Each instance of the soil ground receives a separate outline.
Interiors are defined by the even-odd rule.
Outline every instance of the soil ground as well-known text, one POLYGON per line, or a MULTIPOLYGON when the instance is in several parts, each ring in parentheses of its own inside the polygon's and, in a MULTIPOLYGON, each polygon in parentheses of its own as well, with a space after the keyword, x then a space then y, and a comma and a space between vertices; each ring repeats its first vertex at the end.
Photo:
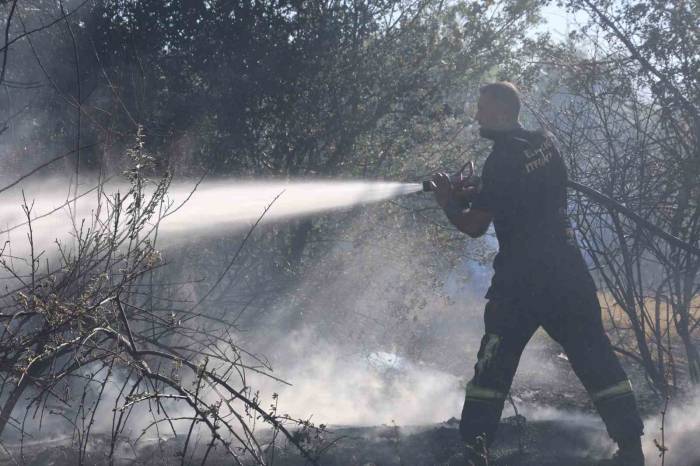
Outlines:
MULTIPOLYGON (((586 393, 557 346, 547 339, 535 338, 531 346, 541 345, 541 359, 547 363, 517 377, 511 392, 517 406, 526 419, 523 425, 522 417, 512 416, 502 420, 498 439, 491 451, 491 466, 594 466, 599 458, 611 455, 613 447, 586 393), (548 378, 537 377, 537 371, 549 372, 548 378)), ((322 450, 318 464, 325 466, 443 466, 460 447, 457 419, 451 419, 443 423, 419 426, 402 426, 390 425, 355 427, 340 426, 330 427, 320 440, 311 442, 310 447, 322 450)), ((82 465, 200 465, 205 446, 200 445, 194 455, 183 462, 181 440, 171 439, 143 441, 136 451, 125 444, 121 446, 113 464, 106 458, 110 440, 108 436, 95 435, 82 465)), ((23 464, 34 466, 72 466, 80 463, 77 452, 69 446, 70 437, 62 437, 49 441, 28 443, 22 451, 9 445, 0 448, 0 466, 23 464)), ((299 466, 308 464, 295 448, 278 444, 272 446, 269 433, 260 432, 260 440, 270 456, 268 464, 279 466, 299 466)), ((643 417, 658 414, 660 408, 659 401, 646 387, 642 372, 637 368, 628 366, 627 371, 633 383, 643 417)), ((211 451, 205 464, 216 466, 234 464, 220 447, 211 451)), ((657 458, 648 458, 647 465, 661 464, 657 458)), ((680 466, 700 466, 698 462, 680 466)), ((244 464, 251 464, 242 458, 244 464)))
MULTIPOLYGON (((319 464, 325 466, 429 466, 444 465, 460 445, 456 419, 435 425, 415 427, 383 426, 369 427, 331 427, 319 444, 322 448, 328 447, 320 456, 319 464)), ((606 436, 603 428, 595 424, 562 419, 533 421, 523 424, 515 417, 504 419, 499 430, 499 438, 491 452, 491 466, 594 466, 598 459, 607 455, 606 446, 596 452, 595 443, 606 436)), ((144 446, 135 454, 123 450, 115 464, 149 465, 179 465, 183 459, 178 455, 182 445, 174 439, 144 446)), ((74 450, 62 445, 32 445, 25 449, 25 464, 33 466, 66 466, 78 464, 78 458, 74 450)), ((309 463, 292 447, 281 445, 273 447, 268 442, 267 449, 272 464, 279 466, 301 466, 309 463)), ((105 465, 109 464, 103 453, 109 449, 104 445, 93 445, 83 464, 105 465)), ((219 466, 233 464, 230 457, 226 457, 220 448, 212 451, 206 464, 219 466)), ((184 462, 188 465, 201 464, 201 454, 184 462)), ((15 464, 0 453, 0 466, 15 464)))

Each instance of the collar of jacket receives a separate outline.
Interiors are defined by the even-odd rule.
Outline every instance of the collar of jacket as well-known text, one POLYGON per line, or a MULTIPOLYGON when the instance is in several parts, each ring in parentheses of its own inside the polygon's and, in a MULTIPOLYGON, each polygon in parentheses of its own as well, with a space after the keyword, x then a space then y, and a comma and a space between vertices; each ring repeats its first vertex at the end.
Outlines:
POLYGON ((523 129, 523 127, 519 122, 515 127, 506 130, 485 128, 480 128, 479 131, 480 136, 494 141, 503 139, 512 133, 523 129))

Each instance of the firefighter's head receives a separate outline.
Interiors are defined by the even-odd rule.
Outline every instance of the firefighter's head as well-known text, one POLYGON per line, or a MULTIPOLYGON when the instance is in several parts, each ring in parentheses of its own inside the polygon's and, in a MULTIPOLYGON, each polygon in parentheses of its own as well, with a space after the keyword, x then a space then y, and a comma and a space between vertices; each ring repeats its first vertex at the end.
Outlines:
POLYGON ((508 130, 517 127, 519 123, 520 99, 519 91, 512 83, 504 81, 488 84, 480 88, 480 94, 477 105, 477 111, 474 117, 482 129, 493 130, 508 130))

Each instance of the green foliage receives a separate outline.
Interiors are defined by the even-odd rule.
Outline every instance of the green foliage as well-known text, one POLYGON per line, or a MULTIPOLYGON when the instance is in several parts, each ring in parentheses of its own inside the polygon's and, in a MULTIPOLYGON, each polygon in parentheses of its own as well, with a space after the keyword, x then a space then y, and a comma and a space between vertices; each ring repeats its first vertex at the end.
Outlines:
POLYGON ((537 2, 513 1, 495 7, 486 2, 447 4, 432 0, 418 2, 366 0, 362 2, 113 2, 102 2, 90 12, 86 34, 95 47, 95 59, 83 66, 104 67, 125 109, 120 127, 141 123, 160 156, 160 167, 195 173, 200 166, 218 173, 294 176, 310 173, 326 175, 355 174, 371 169, 377 174, 411 145, 427 141, 431 133, 422 129, 454 114, 461 105, 469 81, 477 81, 484 72, 509 60, 512 45, 522 38, 524 29, 535 20, 537 2), (182 163, 177 154, 182 151, 191 152, 182 163))

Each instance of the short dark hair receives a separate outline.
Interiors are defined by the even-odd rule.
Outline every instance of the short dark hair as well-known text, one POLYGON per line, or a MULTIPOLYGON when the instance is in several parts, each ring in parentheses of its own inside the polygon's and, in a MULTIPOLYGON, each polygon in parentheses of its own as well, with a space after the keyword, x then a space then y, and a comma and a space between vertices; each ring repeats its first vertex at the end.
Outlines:
POLYGON ((519 115, 521 103, 520 98, 520 94, 517 88, 513 83, 506 81, 488 83, 480 88, 480 94, 487 95, 503 106, 504 109, 511 112, 516 119, 519 115))

